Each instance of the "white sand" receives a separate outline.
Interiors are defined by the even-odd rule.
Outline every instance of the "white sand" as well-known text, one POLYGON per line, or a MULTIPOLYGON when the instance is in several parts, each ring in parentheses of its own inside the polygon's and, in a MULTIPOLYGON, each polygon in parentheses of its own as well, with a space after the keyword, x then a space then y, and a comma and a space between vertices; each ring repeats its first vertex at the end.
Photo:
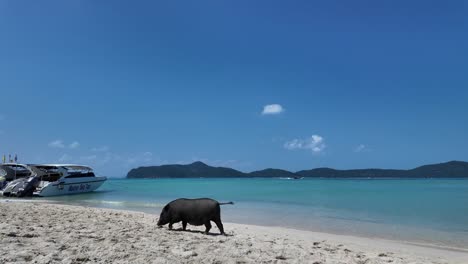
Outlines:
MULTIPOLYGON (((447 250, 413 245, 385 240, 336 235, 273 227, 268 227, 223 223, 228 236, 206 235, 200 232, 204 227, 187 226, 192 231, 169 231, 167 227, 161 228, 156 227, 157 216, 143 213, 42 203, 7 202, 3 200, 0 204, 0 263, 181 263, 357 263, 361 264, 382 263, 468 263, 468 252, 447 250)), ((217 228, 213 224, 212 233, 219 234, 217 228)))

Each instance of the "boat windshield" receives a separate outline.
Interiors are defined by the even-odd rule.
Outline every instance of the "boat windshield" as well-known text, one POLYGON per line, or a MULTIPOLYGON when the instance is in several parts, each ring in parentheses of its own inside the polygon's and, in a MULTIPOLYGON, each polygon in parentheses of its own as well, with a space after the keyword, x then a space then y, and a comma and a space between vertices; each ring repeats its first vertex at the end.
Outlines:
POLYGON ((69 172, 69 175, 64 178, 72 178, 89 177, 95 177, 95 174, 91 171, 85 171, 87 172, 81 171, 72 171, 74 172, 69 172))
POLYGON ((42 181, 50 181, 48 182, 56 181, 62 177, 62 173, 57 169, 59 168, 48 166, 40 166, 34 165, 36 166, 32 166, 32 169, 40 176, 42 181))

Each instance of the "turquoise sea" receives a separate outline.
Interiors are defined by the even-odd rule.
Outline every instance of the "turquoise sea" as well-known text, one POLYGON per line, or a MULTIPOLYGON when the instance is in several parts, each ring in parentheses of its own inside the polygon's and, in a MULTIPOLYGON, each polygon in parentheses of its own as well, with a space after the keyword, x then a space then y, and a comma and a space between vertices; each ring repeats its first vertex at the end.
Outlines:
POLYGON ((158 215, 163 205, 174 199, 182 197, 189 198, 208 197, 223 201, 233 201, 236 205, 222 205, 222 217, 224 222, 229 222, 288 227, 298 229, 390 239, 468 249, 468 180, 464 179, 349 179, 305 179, 299 180, 277 179, 110 179, 97 191, 93 193, 61 197, 47 198, 62 203, 130 210, 142 211, 158 215))

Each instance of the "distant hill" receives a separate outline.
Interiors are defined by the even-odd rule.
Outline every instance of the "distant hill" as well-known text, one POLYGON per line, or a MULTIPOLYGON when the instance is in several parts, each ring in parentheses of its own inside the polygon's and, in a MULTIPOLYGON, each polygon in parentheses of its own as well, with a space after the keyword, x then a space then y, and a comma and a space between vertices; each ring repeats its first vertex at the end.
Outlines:
POLYGON ((268 168, 268 169, 261 170, 252 172, 247 174, 250 177, 264 177, 262 178, 269 177, 278 177, 278 178, 282 177, 286 178, 288 177, 292 178, 300 176, 295 173, 288 171, 285 170, 268 168))
POLYGON ((277 177, 285 177, 296 178, 300 177, 315 178, 468 178, 468 162, 456 161, 452 161, 444 163, 427 165, 408 170, 384 169, 365 169, 343 170, 338 170, 330 168, 319 168, 294 172, 278 169, 268 169, 256 171, 249 173, 241 172, 231 168, 221 167, 213 167, 199 161, 191 164, 183 165, 168 165, 141 167, 130 170, 127 175, 127 178, 228 178, 277 177))
POLYGON ((141 167, 134 169, 130 170, 127 175, 127 178, 200 178, 204 177, 209 178, 219 178, 244 177, 245 174, 239 171, 229 168, 208 166, 202 162, 198 161, 191 164, 185 165, 165 165, 159 166, 141 167))
POLYGON ((315 169, 298 171, 297 174, 303 177, 328 178, 392 178, 405 177, 405 170, 383 169, 365 169, 343 170, 339 170, 328 168, 317 168, 315 169))
POLYGON ((318 168, 310 170, 304 170, 296 172, 303 177, 330 178, 468 178, 468 162, 454 161, 444 163, 427 165, 408 170, 382 169, 367 169, 345 170, 337 170, 329 168, 318 168))

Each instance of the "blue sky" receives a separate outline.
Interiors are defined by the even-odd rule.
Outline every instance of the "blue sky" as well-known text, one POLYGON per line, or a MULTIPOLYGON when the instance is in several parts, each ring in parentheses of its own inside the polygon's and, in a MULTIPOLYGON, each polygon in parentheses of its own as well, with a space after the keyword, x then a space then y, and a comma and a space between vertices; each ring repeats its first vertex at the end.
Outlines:
POLYGON ((468 159, 468 5, 466 1, 123 1, 3 1, 0 5, 0 153, 17 153, 22 162, 62 162, 83 163, 95 166, 97 171, 108 176, 123 176, 130 168, 141 165, 191 162, 198 159, 212 165, 229 166, 245 171, 271 167, 295 170, 326 166, 337 168, 362 168, 367 167, 410 168, 429 163, 468 159))

